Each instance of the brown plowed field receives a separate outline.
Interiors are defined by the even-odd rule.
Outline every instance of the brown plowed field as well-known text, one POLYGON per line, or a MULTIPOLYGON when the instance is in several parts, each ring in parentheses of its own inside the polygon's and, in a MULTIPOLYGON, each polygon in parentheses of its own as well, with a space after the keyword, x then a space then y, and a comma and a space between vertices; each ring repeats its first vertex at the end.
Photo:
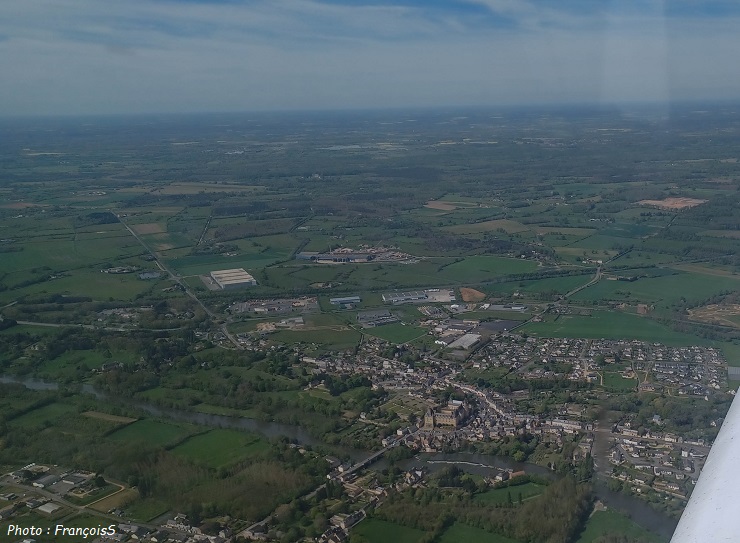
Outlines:
POLYGON ((480 302, 486 298, 486 294, 477 290, 471 288, 465 287, 461 287, 460 292, 463 302, 480 302))

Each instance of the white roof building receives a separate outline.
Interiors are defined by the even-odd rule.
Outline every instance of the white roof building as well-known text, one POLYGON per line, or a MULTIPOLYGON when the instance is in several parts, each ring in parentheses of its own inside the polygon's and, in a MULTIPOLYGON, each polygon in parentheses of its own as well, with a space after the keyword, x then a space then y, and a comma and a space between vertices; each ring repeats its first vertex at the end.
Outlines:
POLYGON ((209 272, 211 277, 221 289, 229 289, 250 286, 256 286, 257 282, 252 275, 242 268, 236 269, 221 270, 209 272))

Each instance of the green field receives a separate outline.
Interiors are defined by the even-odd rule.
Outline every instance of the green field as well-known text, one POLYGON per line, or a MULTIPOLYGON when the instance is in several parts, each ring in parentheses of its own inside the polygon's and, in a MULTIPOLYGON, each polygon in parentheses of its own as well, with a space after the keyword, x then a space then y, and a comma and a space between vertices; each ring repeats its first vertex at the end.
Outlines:
POLYGON ((254 435, 233 430, 216 429, 191 437, 171 451, 198 463, 216 468, 229 465, 252 456, 261 454, 269 449, 269 444, 265 441, 254 435))
POLYGON ((723 342, 719 346, 723 352, 725 358, 730 366, 740 366, 740 345, 735 343, 723 342))
POLYGON ((525 281, 515 281, 496 284, 485 287, 486 291, 492 294, 505 293, 509 294, 514 292, 527 293, 552 292, 559 294, 565 294, 579 286, 588 282, 592 277, 593 273, 589 274, 559 277, 525 281))
POLYGON ((135 361, 137 358, 136 353, 121 351, 111 351, 110 356, 106 356, 102 351, 96 350, 81 350, 77 351, 69 351, 51 360, 46 360, 40 368, 43 374, 49 375, 56 379, 62 379, 66 377, 74 377, 83 368, 87 370, 98 368, 110 360, 115 360, 123 363, 135 361))
POLYGON ((50 404, 37 408, 12 420, 12 426, 36 427, 53 423, 76 412, 75 406, 55 402, 50 404))
POLYGON ((634 522, 627 517, 615 511, 607 510, 609 511, 595 511, 588 520, 583 531, 576 543, 591 543, 598 538, 607 535, 624 535, 629 537, 646 539, 646 540, 657 543, 666 541, 645 529, 634 522))
POLYGON ((424 535, 424 531, 377 519, 366 519, 356 526, 352 531, 364 537, 370 543, 417 543, 424 535))
POLYGON ((129 442, 138 442, 153 446, 165 446, 176 442, 186 437, 190 432, 185 428, 181 426, 149 419, 143 419, 126 426, 110 435, 111 439, 129 442))
POLYGON ((534 483, 529 482, 522 485, 513 486, 489 490, 475 496, 474 501, 479 503, 502 504, 507 503, 510 496, 514 503, 518 503, 520 494, 523 500, 539 495, 544 491, 544 486, 534 483))
POLYGON ((271 334, 268 337, 271 342, 291 344, 300 343, 314 343, 325 346, 327 349, 338 350, 349 349, 355 347, 359 342, 361 338, 361 334, 355 330, 349 329, 342 330, 322 329, 304 331, 296 330, 281 330, 271 334))
POLYGON ((563 315, 553 321, 545 321, 538 323, 529 323, 519 330, 529 334, 544 337, 568 337, 616 339, 635 339, 647 341, 659 342, 669 345, 693 345, 706 343, 694 336, 679 333, 648 318, 616 311, 593 311, 592 316, 563 315))
POLYGON ((637 380, 633 379, 624 379, 619 373, 611 372, 603 372, 603 384, 605 388, 623 391, 635 390, 637 386, 637 380))
POLYGON ((456 522, 442 534, 439 543, 519 543, 512 539, 458 522, 456 522))
MULTIPOLYGON (((17 297, 20 292, 27 295, 49 294, 53 293, 72 296, 85 296, 100 300, 119 300, 128 301, 144 293, 161 281, 143 281, 138 279, 137 274, 110 274, 102 273, 97 269, 76 269, 66 272, 63 276, 52 279, 46 279, 50 272, 38 273, 39 282, 14 290, 12 295, 17 297)), ((8 282, 12 284, 19 284, 21 280, 28 280, 28 275, 24 272, 17 273, 8 275, 8 282)), ((9 295, 8 291, 4 295, 9 295)))
POLYGON ((527 260, 507 258, 492 256, 473 256, 471 257, 465 257, 462 261, 454 263, 446 267, 441 271, 440 276, 445 278, 449 281, 462 282, 468 281, 472 283, 486 281, 496 277, 513 274, 531 272, 537 269, 537 263, 527 260))
MULTIPOLYGON (((691 302, 704 300, 721 292, 732 291, 740 288, 740 279, 733 277, 724 277, 682 272, 677 272, 655 277, 640 278, 633 282, 602 280, 597 284, 583 290, 573 296, 573 301, 613 300, 636 301, 659 304, 664 306, 679 302, 682 298, 691 302)), ((635 276, 648 273, 644 270, 624 270, 617 273, 627 276, 635 276)))
POLYGON ((382 326, 362 330, 366 334, 381 338, 393 343, 400 344, 410 341, 426 334, 427 330, 417 327, 404 325, 399 323, 395 323, 382 326))
POLYGON ((154 499, 144 499, 142 500, 137 500, 124 508, 126 515, 132 519, 141 522, 148 522, 167 512, 169 508, 167 505, 154 499))

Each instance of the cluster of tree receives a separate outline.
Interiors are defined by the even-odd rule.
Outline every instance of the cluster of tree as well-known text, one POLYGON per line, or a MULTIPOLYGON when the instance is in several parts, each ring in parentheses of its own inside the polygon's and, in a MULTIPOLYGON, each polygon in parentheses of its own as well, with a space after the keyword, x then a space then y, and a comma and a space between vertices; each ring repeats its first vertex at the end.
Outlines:
POLYGON ((315 381, 323 381, 326 388, 332 396, 336 396, 353 389, 363 387, 371 387, 372 383, 368 377, 362 374, 342 375, 334 375, 321 373, 316 377, 315 381))
POLYGON ((239 246, 235 244, 220 243, 206 245, 194 247, 190 252, 190 254, 195 256, 200 255, 212 255, 221 254, 229 252, 235 252, 239 250, 239 246))
POLYGON ((17 321, 13 319, 9 319, 5 318, 7 319, 0 320, 0 331, 6 330, 13 327, 17 325, 17 321))
POLYGON ((118 223, 119 221, 118 217, 112 212, 104 211, 106 212, 92 212, 85 215, 80 215, 76 217, 74 223, 76 228, 88 226, 108 224, 118 223))

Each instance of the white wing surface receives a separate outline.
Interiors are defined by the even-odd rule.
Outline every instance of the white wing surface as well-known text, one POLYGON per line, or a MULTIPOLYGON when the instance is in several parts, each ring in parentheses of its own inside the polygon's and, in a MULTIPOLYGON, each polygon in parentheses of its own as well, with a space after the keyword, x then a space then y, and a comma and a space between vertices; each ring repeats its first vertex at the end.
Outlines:
POLYGON ((671 540, 671 543, 740 543, 740 399, 736 396, 726 417, 716 440, 711 449, 698 481, 671 540))

